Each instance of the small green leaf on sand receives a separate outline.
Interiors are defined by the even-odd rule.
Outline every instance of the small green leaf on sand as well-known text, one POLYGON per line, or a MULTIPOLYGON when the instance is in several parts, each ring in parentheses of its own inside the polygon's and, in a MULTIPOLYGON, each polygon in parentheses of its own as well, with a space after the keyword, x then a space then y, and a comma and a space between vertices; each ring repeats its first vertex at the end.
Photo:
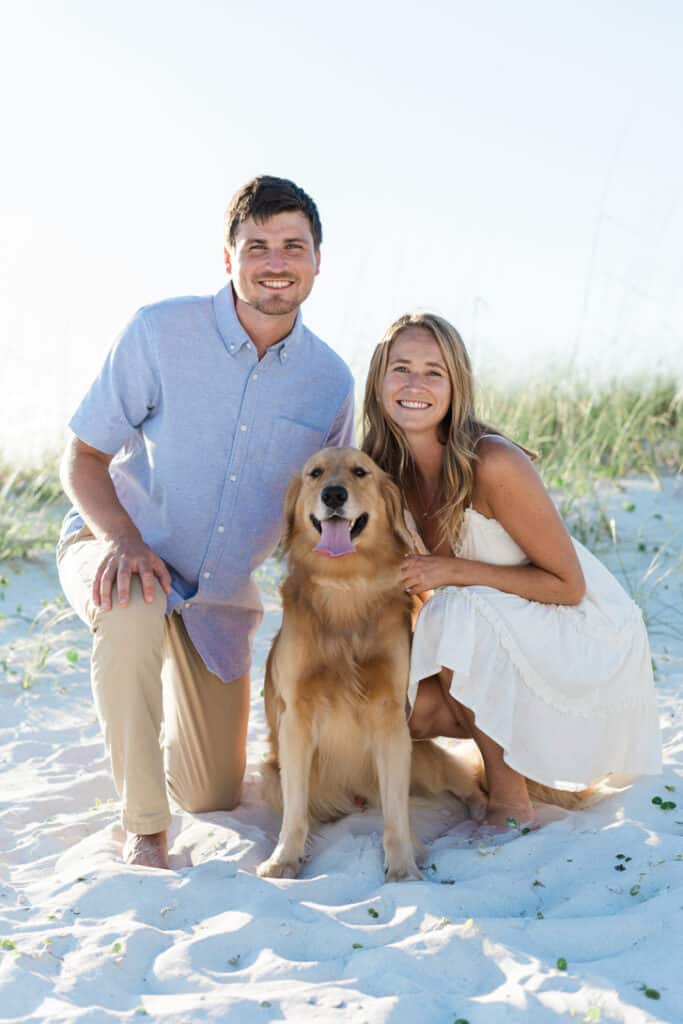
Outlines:
POLYGON ((536 917, 539 921, 540 920, 544 919, 544 915, 542 911, 539 910, 538 912, 537 910, 536 917))
POLYGON ((601 1020, 601 1011, 599 1007, 589 1007, 587 1010, 582 1019, 583 1024, 598 1024, 601 1020))
POLYGON ((122 948, 122 946, 120 942, 116 942, 112 945, 111 949, 114 954, 117 954, 121 952, 122 948))
POLYGON ((16 949, 16 944, 12 940, 8 939, 4 939, 0 942, 0 946, 3 950, 12 951, 16 949))
POLYGON ((660 999, 660 993, 655 989, 651 988, 644 984, 640 986, 640 990, 644 993, 646 997, 651 999, 656 1000, 660 999))
POLYGON ((632 896, 636 896, 640 894, 640 885, 636 884, 631 887, 630 891, 630 895, 632 896))
POLYGON ((73 665, 77 663, 80 656, 78 652, 74 650, 68 650, 65 655, 66 659, 69 663, 73 665))
POLYGON ((360 943, 356 942, 352 944, 352 948, 355 949, 362 949, 363 947, 364 946, 360 943))
POLYGON ((368 915, 374 918, 379 918, 379 913, 373 908, 368 908, 368 915))
POLYGON ((556 964, 557 969, 561 971, 566 971, 568 967, 566 958, 561 957, 557 959, 556 964))

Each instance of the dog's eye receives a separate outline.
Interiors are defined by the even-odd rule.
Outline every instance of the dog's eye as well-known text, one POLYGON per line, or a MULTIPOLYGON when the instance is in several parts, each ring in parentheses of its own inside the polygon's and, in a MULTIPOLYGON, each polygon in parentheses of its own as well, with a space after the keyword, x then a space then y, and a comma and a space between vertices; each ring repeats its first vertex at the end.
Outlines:
POLYGON ((352 471, 354 475, 361 478, 369 474, 363 467, 357 466, 352 471))
POLYGON ((308 474, 313 478, 317 479, 322 475, 323 471, 321 467, 316 467, 308 474))

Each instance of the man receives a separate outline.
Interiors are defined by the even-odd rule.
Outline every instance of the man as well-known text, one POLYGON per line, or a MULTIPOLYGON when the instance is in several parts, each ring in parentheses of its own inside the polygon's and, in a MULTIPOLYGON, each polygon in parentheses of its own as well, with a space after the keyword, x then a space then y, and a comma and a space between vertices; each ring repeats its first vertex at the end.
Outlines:
POLYGON ((289 476, 320 446, 353 444, 353 381, 345 362, 303 326, 299 308, 311 290, 320 265, 321 226, 316 206, 304 191, 286 179, 259 176, 234 195, 226 214, 225 265, 232 282, 215 296, 173 299, 140 309, 114 345, 100 373, 70 422, 72 434, 62 462, 61 481, 74 506, 65 519, 57 555, 61 582, 68 599, 93 633, 92 687, 127 831, 123 858, 130 863, 167 867, 168 791, 186 811, 229 810, 238 802, 246 758, 251 642, 263 612, 251 572, 273 551, 278 539, 282 500, 289 476))

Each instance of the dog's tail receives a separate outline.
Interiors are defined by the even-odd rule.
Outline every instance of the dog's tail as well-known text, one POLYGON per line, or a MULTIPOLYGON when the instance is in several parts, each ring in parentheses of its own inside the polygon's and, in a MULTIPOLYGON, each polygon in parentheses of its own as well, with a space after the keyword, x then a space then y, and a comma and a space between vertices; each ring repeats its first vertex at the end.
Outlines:
POLYGON ((599 788, 593 785, 579 791, 570 791, 553 788, 527 779, 527 787, 531 800, 555 805, 568 810, 576 810, 586 807, 600 797, 599 788))

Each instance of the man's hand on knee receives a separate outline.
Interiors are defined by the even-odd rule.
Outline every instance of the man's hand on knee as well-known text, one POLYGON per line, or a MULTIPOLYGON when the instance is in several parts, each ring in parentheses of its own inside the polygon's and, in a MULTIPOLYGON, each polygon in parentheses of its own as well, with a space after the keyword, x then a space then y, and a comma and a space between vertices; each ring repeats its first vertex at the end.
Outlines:
POLYGON ((144 601, 150 604, 155 598, 155 579, 158 579, 164 593, 169 594, 171 587, 170 575, 164 561, 139 537, 124 537, 107 543, 105 556, 99 566, 93 582, 92 597, 95 605, 105 611, 110 610, 112 602, 112 588, 116 583, 119 606, 127 606, 129 602, 131 581, 132 576, 137 573, 140 577, 144 601))

